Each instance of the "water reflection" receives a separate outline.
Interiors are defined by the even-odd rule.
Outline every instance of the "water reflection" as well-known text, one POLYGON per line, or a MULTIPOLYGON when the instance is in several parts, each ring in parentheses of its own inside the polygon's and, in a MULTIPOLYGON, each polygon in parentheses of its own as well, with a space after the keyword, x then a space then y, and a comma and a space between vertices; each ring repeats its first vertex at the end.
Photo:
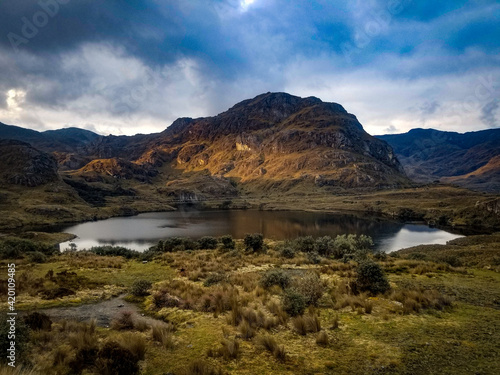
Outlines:
MULTIPOLYGON (((180 210, 175 212, 147 213, 131 217, 122 217, 55 228, 54 230, 69 232, 79 236, 73 241, 79 249, 100 245, 114 245, 123 246, 142 251, 164 238, 175 236, 198 238, 204 236, 218 236, 229 234, 236 238, 243 238, 246 233, 263 233, 266 238, 279 239, 290 239, 299 236, 311 235, 316 237, 328 235, 333 237, 340 234, 366 234, 372 237, 378 249, 389 252, 402 248, 425 243, 442 243, 460 236, 423 225, 405 224, 377 219, 358 217, 354 215, 291 211, 259 211, 253 210, 237 211, 212 211, 180 210)), ((63 244, 63 249, 68 246, 63 244)))

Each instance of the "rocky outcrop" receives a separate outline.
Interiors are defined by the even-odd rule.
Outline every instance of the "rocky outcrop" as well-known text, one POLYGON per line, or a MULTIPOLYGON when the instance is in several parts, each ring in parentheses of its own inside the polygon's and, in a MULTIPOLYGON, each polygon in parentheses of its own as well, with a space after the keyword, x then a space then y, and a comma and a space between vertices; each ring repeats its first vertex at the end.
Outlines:
POLYGON ((0 140, 0 181, 3 183, 33 187, 39 186, 47 183, 59 180, 57 169, 57 161, 50 155, 40 151, 23 142, 12 140, 0 140))

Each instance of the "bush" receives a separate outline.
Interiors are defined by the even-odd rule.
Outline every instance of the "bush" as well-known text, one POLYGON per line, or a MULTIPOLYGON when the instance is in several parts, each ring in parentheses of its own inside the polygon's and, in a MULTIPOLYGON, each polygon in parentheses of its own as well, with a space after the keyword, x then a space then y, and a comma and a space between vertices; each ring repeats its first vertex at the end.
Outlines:
POLYGON ((44 290, 41 292, 42 296, 42 298, 48 300, 60 298, 71 295, 75 295, 76 294, 74 290, 68 288, 62 287, 58 287, 52 289, 44 290))
POLYGON ((124 247, 114 246, 95 246, 97 247, 92 247, 89 251, 102 256, 121 256, 127 259, 136 258, 140 257, 141 253, 137 251, 131 250, 124 247))
POLYGON ((263 250, 264 241, 263 240, 263 235, 259 233, 254 233, 256 234, 247 234, 244 239, 244 244, 247 250, 251 250, 253 252, 258 252, 263 250))
POLYGON ((0 259, 15 259, 22 258, 24 254, 30 253, 39 252, 46 255, 50 255, 57 251, 55 247, 45 244, 37 242, 32 241, 27 239, 22 239, 14 237, 7 237, 0 241, 0 259))
POLYGON ((331 252, 332 252, 334 247, 334 243, 333 239, 329 236, 325 236, 323 237, 317 238, 314 245, 314 251, 319 254, 323 256, 329 256, 331 252))
POLYGON ((226 250, 233 250, 235 247, 235 242, 232 237, 231 235, 223 235, 225 236, 221 236, 220 239, 219 239, 222 245, 222 248, 226 250))
POLYGON ((149 292, 150 288, 151 290, 152 284, 150 281, 146 280, 138 280, 133 283, 131 290, 131 294, 138 297, 142 297, 146 296, 150 294, 149 292))
POLYGON ((318 264, 321 262, 321 258, 319 254, 315 251, 307 253, 307 255, 308 261, 312 264, 318 264))
POLYGON ((96 366, 100 374, 105 375, 133 375, 139 373, 138 358, 135 356, 127 349, 116 342, 112 341, 106 343, 99 351, 97 357, 96 366))
POLYGON ((33 312, 24 317, 24 323, 32 330, 45 330, 50 331, 52 326, 52 321, 49 316, 43 313, 35 312, 33 312))
POLYGON ((216 249, 218 244, 217 238, 209 236, 205 236, 198 240, 200 250, 201 249, 216 249))
POLYGON ((295 252, 292 248, 287 246, 288 247, 284 247, 280 252, 280 256, 285 257, 283 258, 291 259, 295 257, 295 252))
POLYGON ((336 237, 333 241, 333 248, 330 254, 336 259, 342 259, 345 255, 350 254, 355 254, 362 255, 366 253, 373 245, 373 241, 371 237, 364 235, 357 236, 352 234, 347 235, 343 234, 336 237))
POLYGON ((290 316, 294 316, 301 315, 304 313, 306 305, 306 300, 304 296, 299 292, 292 288, 288 288, 285 292, 283 296, 283 308, 290 316))
POLYGON ((29 254, 29 261, 33 263, 45 263, 47 259, 46 255, 38 251, 36 251, 29 254))
POLYGON ((313 237, 311 236, 308 236, 304 237, 300 237, 296 238, 294 242, 296 251, 306 252, 310 252, 314 251, 315 247, 315 241, 313 237))
POLYGON ((298 279, 294 282, 295 288, 297 291, 303 295, 306 305, 316 305, 318 301, 322 296, 324 291, 324 287, 318 274, 314 272, 307 272, 306 274, 298 279))
POLYGON ((367 260, 360 262, 357 268, 357 272, 356 285, 360 291, 368 291, 373 294, 384 293, 390 289, 389 282, 382 269, 378 264, 370 260, 367 260))
POLYGON ((260 283, 265 288, 269 288, 275 285, 279 286, 283 289, 287 288, 291 284, 291 279, 288 273, 281 269, 271 269, 266 272, 263 276, 260 283))

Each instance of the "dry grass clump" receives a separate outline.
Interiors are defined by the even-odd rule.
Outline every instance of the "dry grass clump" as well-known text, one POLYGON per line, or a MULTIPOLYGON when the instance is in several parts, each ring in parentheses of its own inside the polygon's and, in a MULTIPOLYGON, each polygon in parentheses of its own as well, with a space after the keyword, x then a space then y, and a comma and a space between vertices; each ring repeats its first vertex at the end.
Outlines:
POLYGON ((328 346, 329 344, 329 339, 328 334, 324 331, 323 330, 319 332, 316 338, 316 344, 320 346, 328 346))
POLYGON ((129 333, 125 333, 119 338, 118 343, 124 348, 128 350, 139 360, 144 360, 146 352, 147 343, 144 337, 140 334, 129 333))
POLYGON ((253 272, 248 272, 244 273, 236 273, 230 276, 229 281, 234 285, 241 286, 245 292, 250 292, 254 290, 259 284, 260 274, 253 272))
POLYGON ((264 349, 271 353, 277 360, 282 361, 286 361, 286 351, 283 345, 278 345, 275 339, 271 336, 267 335, 263 335, 256 338, 256 343, 264 349))
POLYGON ((232 307, 238 297, 239 293, 238 289, 229 285, 218 285, 213 287, 207 288, 202 287, 196 284, 181 280, 173 280, 165 284, 153 293, 153 303, 156 308, 171 307, 178 307, 184 309, 190 309, 196 311, 210 312, 219 313, 231 310, 232 307))
POLYGON ((175 346, 173 338, 173 333, 175 329, 172 324, 161 324, 159 323, 152 326, 152 330, 151 334, 154 341, 160 343, 160 345, 167 349, 171 349, 175 346))
POLYGON ((301 335, 305 335, 308 333, 315 333, 321 331, 321 323, 317 315, 306 314, 308 315, 299 316, 292 319, 292 324, 296 332, 301 335))
POLYGON ((197 359, 193 361, 192 361, 186 369, 185 371, 185 375, 222 375, 224 374, 222 370, 220 369, 215 369, 204 360, 202 359, 197 359))
POLYGON ((237 359, 240 354, 240 345, 238 339, 223 339, 221 343, 221 347, 215 350, 211 348, 207 350, 207 356, 212 357, 221 357, 227 360, 237 359))
POLYGON ((131 311, 127 311, 127 310, 119 313, 111 322, 111 328, 115 330, 131 330, 135 328, 135 320, 133 316, 133 312, 131 311))
POLYGON ((268 302, 266 306, 269 312, 272 314, 277 318, 278 324, 284 325, 288 324, 289 316, 286 311, 284 311, 283 307, 280 303, 275 300, 272 300, 268 302))
POLYGON ((402 312, 405 314, 418 313, 422 310, 427 309, 443 310, 452 306, 452 298, 435 290, 425 290, 421 288, 417 288, 415 289, 401 289, 393 291, 390 297, 391 299, 402 303, 402 312))

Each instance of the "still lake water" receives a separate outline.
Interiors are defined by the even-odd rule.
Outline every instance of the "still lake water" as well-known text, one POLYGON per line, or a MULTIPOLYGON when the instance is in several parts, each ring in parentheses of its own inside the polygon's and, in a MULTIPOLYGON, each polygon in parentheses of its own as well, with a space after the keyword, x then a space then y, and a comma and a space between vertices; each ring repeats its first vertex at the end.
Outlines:
MULTIPOLYGON (((248 233, 263 233, 265 238, 278 239, 292 239, 299 236, 311 235, 315 237, 328 235, 332 237, 341 234, 366 234, 373 238, 376 248, 382 251, 389 252, 421 244, 444 244, 448 241, 462 236, 424 225, 406 224, 371 218, 364 218, 347 214, 338 214, 315 212, 283 211, 232 210, 216 211, 180 210, 171 212, 146 213, 129 217, 119 217, 67 226, 62 226, 52 229, 74 234, 79 237, 73 240, 79 250, 101 245, 109 245, 122 246, 141 251, 148 249, 159 240, 169 237, 187 237, 198 238, 204 236, 218 236, 229 234, 236 238, 242 238, 248 233)), ((62 251, 68 247, 69 242, 61 244, 62 251)))

